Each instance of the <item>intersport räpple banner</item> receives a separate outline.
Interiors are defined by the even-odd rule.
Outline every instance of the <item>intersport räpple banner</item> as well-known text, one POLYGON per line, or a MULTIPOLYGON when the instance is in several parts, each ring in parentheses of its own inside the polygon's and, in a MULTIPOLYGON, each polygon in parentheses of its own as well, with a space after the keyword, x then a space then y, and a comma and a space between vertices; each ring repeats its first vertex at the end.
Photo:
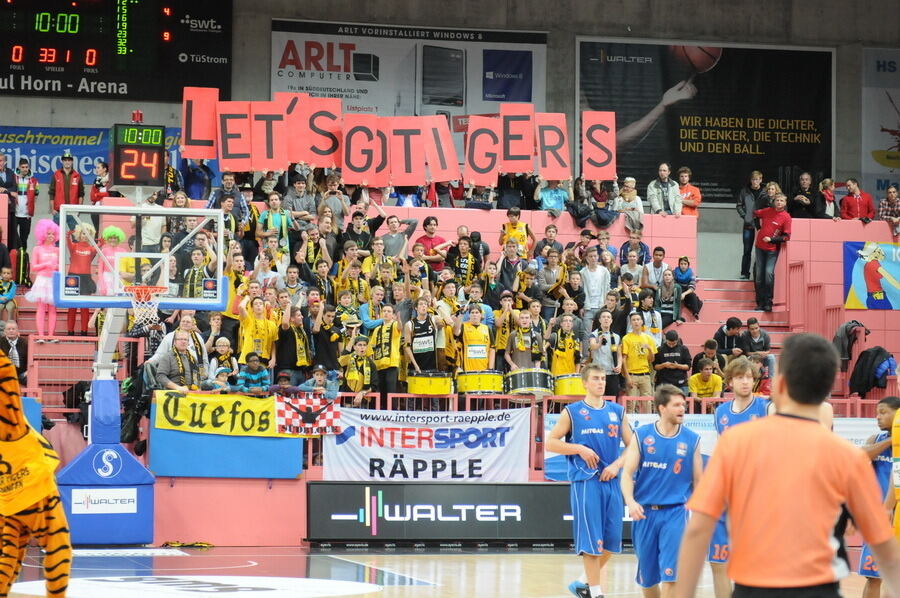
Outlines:
POLYGON ((618 175, 636 177, 642 198, 661 161, 670 162, 673 172, 683 165, 693 170, 692 183, 700 187, 705 201, 733 201, 737 191, 747 183, 751 170, 762 170, 765 181, 775 180, 789 192, 804 169, 812 172, 815 181, 832 174, 833 51, 829 49, 786 49, 763 47, 707 46, 686 45, 682 42, 650 42, 615 39, 577 37, 577 116, 582 110, 615 110, 617 121, 618 175))
POLYGON ((344 111, 391 116, 445 115, 448 119, 460 150, 469 114, 498 114, 501 102, 531 102, 538 113, 545 109, 547 33, 462 29, 287 20, 272 20, 271 92, 298 92, 317 97, 341 98, 344 111))

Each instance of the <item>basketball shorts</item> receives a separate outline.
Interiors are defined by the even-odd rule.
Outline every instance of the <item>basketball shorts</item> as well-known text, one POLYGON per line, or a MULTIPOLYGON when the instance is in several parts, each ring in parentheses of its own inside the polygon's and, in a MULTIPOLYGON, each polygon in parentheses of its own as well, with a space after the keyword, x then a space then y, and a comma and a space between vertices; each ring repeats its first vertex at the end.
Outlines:
POLYGON ((880 578, 880 575, 878 571, 878 566, 868 544, 864 543, 861 551, 858 569, 858 574, 865 577, 880 578))
POLYGON ((727 563, 729 550, 729 539, 726 521, 726 517, 724 513, 717 523, 710 542, 707 561, 711 563, 727 563))
POLYGON ((662 582, 674 582, 676 578, 678 553, 688 516, 687 511, 682 504, 666 508, 654 509, 645 506, 645 519, 634 522, 632 528, 633 541, 638 562, 636 578, 636 584, 647 589, 662 582))
POLYGON ((624 512, 624 504, 618 478, 602 483, 596 475, 586 480, 572 481, 570 485, 570 497, 573 520, 573 534, 576 554, 598 555, 605 551, 613 553, 621 553, 622 535, 622 523, 624 512))

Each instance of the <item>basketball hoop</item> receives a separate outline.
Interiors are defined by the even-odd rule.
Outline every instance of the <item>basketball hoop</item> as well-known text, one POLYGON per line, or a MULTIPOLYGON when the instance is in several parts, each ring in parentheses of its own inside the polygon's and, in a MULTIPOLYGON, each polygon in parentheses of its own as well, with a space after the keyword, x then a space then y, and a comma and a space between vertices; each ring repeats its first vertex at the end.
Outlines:
POLYGON ((159 317, 158 308, 160 300, 163 294, 169 291, 168 287, 158 286, 135 285, 124 287, 123 291, 131 297, 134 320, 135 325, 148 327, 159 323, 159 317))

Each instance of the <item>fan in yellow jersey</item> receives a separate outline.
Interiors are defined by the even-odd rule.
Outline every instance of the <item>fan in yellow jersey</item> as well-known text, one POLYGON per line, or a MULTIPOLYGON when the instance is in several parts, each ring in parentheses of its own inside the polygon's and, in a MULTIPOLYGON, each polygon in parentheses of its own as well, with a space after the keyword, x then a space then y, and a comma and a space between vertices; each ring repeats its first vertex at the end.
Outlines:
POLYGON ((374 329, 371 336, 371 347, 378 378, 378 387, 380 391, 383 404, 387 405, 387 394, 399 392, 398 382, 399 368, 401 360, 401 349, 402 331, 401 326, 397 319, 393 305, 387 304, 382 307, 380 316, 383 323, 374 329))
POLYGON ((625 363, 622 372, 627 396, 636 397, 653 395, 651 373, 653 367, 654 356, 657 351, 657 346, 653 338, 644 332, 644 318, 640 312, 634 312, 628 317, 631 324, 631 330, 622 340, 622 351, 625 363))
POLYGON ((244 257, 238 248, 227 256, 223 273, 228 280, 226 285, 227 295, 226 307, 221 313, 223 317, 221 334, 229 338, 234 346, 240 346, 238 342, 239 310, 235 309, 242 299, 247 290, 248 279, 245 275, 245 266, 244 257))
POLYGON ((483 314, 479 305, 470 305, 468 309, 469 321, 464 323, 461 314, 454 316, 453 332, 455 336, 459 338, 459 356, 457 364, 463 371, 468 372, 488 370, 493 370, 495 361, 495 349, 492 343, 492 335, 490 329, 482 322, 483 314))
POLYGON ((575 374, 580 372, 581 364, 581 341, 573 334, 574 317, 568 313, 560 317, 560 330, 550 336, 550 371, 555 376, 575 374))
POLYGON ((512 332, 517 326, 519 311, 512 309, 513 303, 513 295, 511 291, 506 290, 501 293, 500 302, 501 310, 494 310, 494 330, 495 332, 493 345, 496 353, 495 360, 506 371, 505 352, 509 337, 512 332))
POLYGON ((519 207, 511 207, 507 211, 508 222, 504 223, 501 228, 501 232, 499 242, 501 246, 505 246, 506 242, 510 240, 515 240, 518 244, 518 249, 520 258, 527 258, 529 250, 536 243, 536 239, 528 224, 520 221, 521 211, 519 207))
POLYGON ((338 294, 345 290, 351 291, 353 307, 358 308, 361 304, 369 302, 370 297, 370 288, 368 283, 361 275, 361 265, 359 261, 353 260, 337 281, 335 287, 338 294))
POLYGON ((395 279, 397 274, 396 265, 400 258, 395 258, 390 256, 386 256, 384 252, 385 248, 383 239, 377 238, 372 241, 372 254, 364 258, 362 262, 361 269, 364 276, 370 280, 378 275, 378 271, 382 266, 386 266, 391 273, 391 280, 395 279))
POLYGON ((260 297, 251 298, 247 296, 240 304, 241 323, 240 330, 240 364, 246 364, 245 357, 248 353, 256 352, 264 363, 268 363, 273 354, 274 344, 278 336, 278 327, 275 322, 265 315, 265 301, 260 297), (250 312, 246 311, 249 303, 250 312))
POLYGON ((343 379, 340 391, 356 393, 351 404, 355 407, 361 406, 363 400, 370 401, 364 396, 368 393, 377 391, 377 369, 372 358, 367 356, 368 344, 368 338, 361 335, 354 339, 352 349, 344 352, 338 360, 343 369, 342 373, 343 379))

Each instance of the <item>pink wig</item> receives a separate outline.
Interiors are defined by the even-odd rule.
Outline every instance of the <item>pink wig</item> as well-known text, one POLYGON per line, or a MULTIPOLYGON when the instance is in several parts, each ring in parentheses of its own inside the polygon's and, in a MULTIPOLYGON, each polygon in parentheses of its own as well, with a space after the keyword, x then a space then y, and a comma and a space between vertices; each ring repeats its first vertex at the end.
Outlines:
POLYGON ((50 219, 41 219, 37 224, 35 230, 36 239, 40 244, 44 243, 46 236, 48 232, 53 232, 59 240, 59 226, 50 219))

